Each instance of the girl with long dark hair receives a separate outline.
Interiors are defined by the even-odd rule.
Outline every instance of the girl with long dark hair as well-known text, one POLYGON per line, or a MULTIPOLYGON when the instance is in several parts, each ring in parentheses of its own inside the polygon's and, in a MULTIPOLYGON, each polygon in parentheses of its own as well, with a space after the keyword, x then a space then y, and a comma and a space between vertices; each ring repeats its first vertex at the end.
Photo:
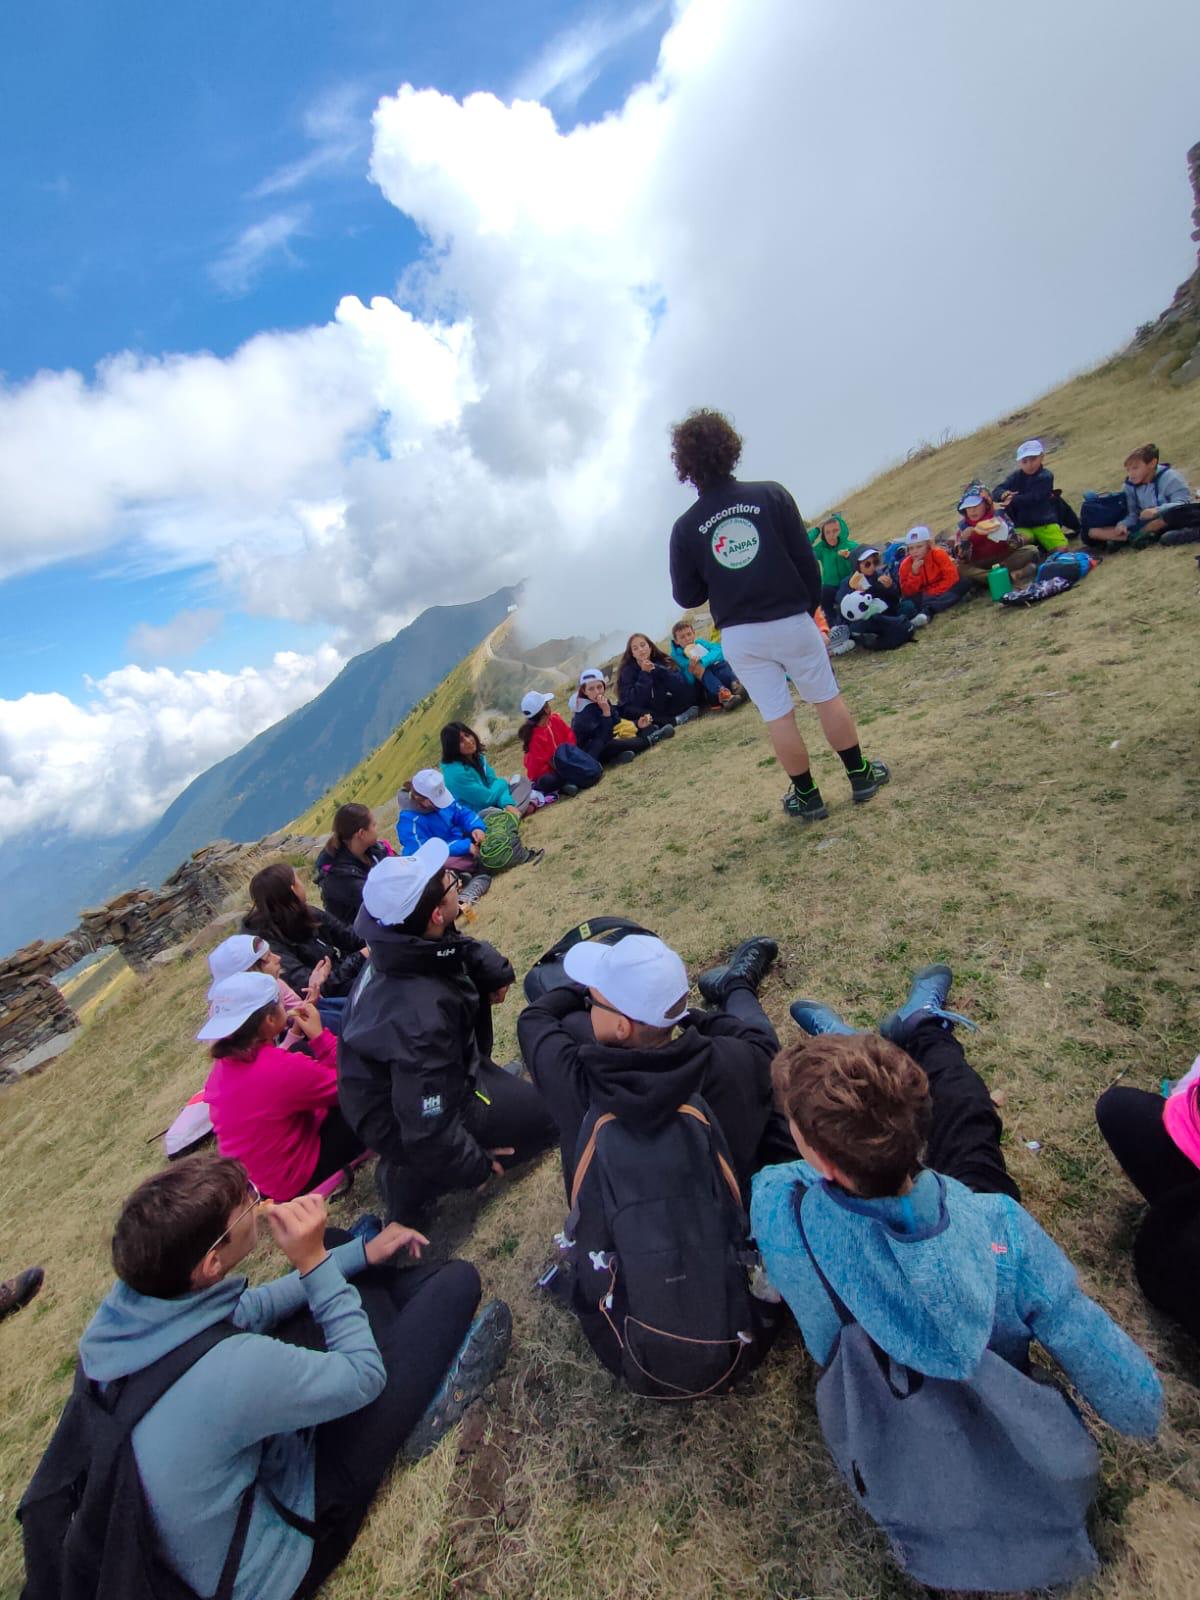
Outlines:
POLYGON ((323 986, 322 1007, 330 1000, 345 999, 364 962, 366 949, 353 931, 326 911, 309 906, 303 882, 288 862, 277 862, 259 871, 248 885, 253 908, 243 917, 243 930, 263 937, 280 958, 283 980, 299 993, 304 992, 314 968, 328 958, 331 970, 323 986))

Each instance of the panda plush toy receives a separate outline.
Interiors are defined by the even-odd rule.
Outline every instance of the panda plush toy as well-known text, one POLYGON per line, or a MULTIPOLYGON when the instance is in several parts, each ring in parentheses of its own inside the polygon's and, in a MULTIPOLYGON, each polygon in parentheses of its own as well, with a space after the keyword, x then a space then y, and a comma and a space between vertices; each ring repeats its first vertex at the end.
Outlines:
POLYGON ((845 621, 850 624, 861 623, 888 610, 884 600, 864 590, 850 590, 841 601, 840 610, 845 621))

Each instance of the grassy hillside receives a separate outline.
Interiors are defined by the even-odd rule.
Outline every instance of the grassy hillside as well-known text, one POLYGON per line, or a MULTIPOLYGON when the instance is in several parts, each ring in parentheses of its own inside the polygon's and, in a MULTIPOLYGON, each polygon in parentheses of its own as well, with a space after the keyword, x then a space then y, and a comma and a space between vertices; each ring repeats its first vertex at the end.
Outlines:
MULTIPOLYGON (((1094 1097, 1116 1078, 1148 1088, 1186 1068, 1200 1043, 1194 839, 1200 799, 1195 727, 1197 572, 1189 550, 1119 556, 1061 600, 1015 615, 980 600, 934 623, 915 645, 883 658, 852 654, 837 666, 870 753, 890 761, 894 782, 870 807, 852 808, 835 758, 814 744, 814 767, 834 808, 828 823, 802 831, 779 810, 783 782, 752 709, 705 721, 526 826, 546 860, 498 879, 474 926, 523 968, 572 921, 603 910, 632 914, 679 947, 693 975, 750 931, 775 934, 782 954, 762 997, 782 1036, 796 994, 822 997, 868 1025, 899 998, 913 965, 944 958, 957 970, 954 1003, 981 1023, 969 1053, 1003 1104, 1007 1155, 1030 1208, 1075 1257, 1085 1284, 1152 1354, 1167 1385, 1168 1421, 1156 1446, 1120 1440, 1098 1424, 1105 1478, 1093 1530, 1106 1567, 1077 1593, 1091 1600, 1168 1600, 1200 1592, 1200 1409, 1196 1349, 1148 1309, 1135 1288, 1128 1252, 1139 1209, 1093 1127, 1094 1097)), ((385 1490, 347 1567, 325 1590, 331 1600, 448 1600, 452 1596, 628 1600, 917 1600, 834 1477, 816 1429, 812 1367, 791 1336, 738 1396, 688 1408, 659 1407, 614 1390, 567 1317, 532 1289, 565 1212, 557 1163, 552 1159, 442 1209, 433 1230, 436 1250, 466 1254, 514 1309, 517 1338, 509 1371, 471 1429, 385 1490)), ((206 1061, 192 1040, 208 975, 199 955, 118 992, 53 1068, 4 1094, 3 1272, 42 1260, 47 1287, 28 1310, 0 1325, 0 1497, 12 1508, 68 1390, 76 1338, 108 1284, 107 1237, 120 1196, 159 1161, 153 1136, 203 1078, 206 1061)), ((1200 467, 1200 393, 1156 388, 1143 356, 1070 383, 1015 420, 901 467, 849 499, 850 525, 878 538, 920 518, 945 525, 959 486, 1032 432, 1064 438, 1054 466, 1067 490, 1113 485, 1127 447, 1151 436, 1182 466, 1200 467)), ((437 727, 471 688, 466 662, 381 752, 372 800, 432 753, 437 727)), ((20 1564, 11 1521, 0 1536, 0 1596, 15 1596, 20 1564)), ((498 1052, 514 1049, 516 993, 499 1012, 498 1052)))

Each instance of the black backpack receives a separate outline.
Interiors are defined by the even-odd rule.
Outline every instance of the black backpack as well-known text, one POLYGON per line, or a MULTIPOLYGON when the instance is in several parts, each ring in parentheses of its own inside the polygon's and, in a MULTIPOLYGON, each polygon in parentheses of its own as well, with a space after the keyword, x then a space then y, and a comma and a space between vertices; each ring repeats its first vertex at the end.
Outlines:
POLYGON ((563 958, 569 949, 580 942, 594 941, 606 944, 614 944, 631 934, 649 935, 649 930, 627 918, 616 916, 598 916, 574 926, 543 954, 526 975, 523 985, 527 1001, 533 1002, 549 990, 569 982, 563 973, 563 958))
POLYGON ((749 1270, 757 1257, 749 1243, 747 1219, 724 1137, 702 1097, 693 1096, 653 1133, 633 1129, 610 1113, 590 1112, 583 1122, 565 1236, 574 1273, 573 1306, 596 1353, 638 1395, 682 1401, 723 1392, 737 1374, 758 1361, 759 1321, 749 1289, 749 1270))
MULTIPOLYGON (((20 1600, 198 1600, 194 1590, 165 1563, 138 1472, 131 1439, 133 1428, 181 1376, 216 1344, 242 1330, 224 1321, 201 1332, 148 1367, 102 1389, 77 1366, 73 1390, 49 1444, 16 1512, 22 1528, 26 1574, 20 1600)), ((252 1511, 255 1484, 243 1493, 235 1530, 214 1600, 231 1600, 252 1511)))

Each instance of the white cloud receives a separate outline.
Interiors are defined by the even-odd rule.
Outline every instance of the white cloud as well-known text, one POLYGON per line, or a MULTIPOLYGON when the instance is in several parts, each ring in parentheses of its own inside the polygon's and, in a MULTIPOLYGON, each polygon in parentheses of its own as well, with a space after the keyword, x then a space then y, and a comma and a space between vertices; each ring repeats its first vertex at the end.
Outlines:
MULTIPOLYGON (((49 372, 0 393, 0 576, 87 551, 142 568, 205 561, 250 610, 327 623, 341 648, 361 648, 429 603, 466 599, 528 574, 534 633, 659 627, 671 611, 665 573, 666 530, 688 499, 669 473, 667 426, 695 403, 730 409, 746 438, 745 475, 783 478, 810 513, 924 436, 1000 414, 1116 345, 1163 305, 1192 264, 1184 151, 1194 137, 1189 63, 1200 49, 1200 10, 1189 0, 1148 0, 1138 34, 1170 44, 1153 52, 1153 85, 1115 141, 1097 136, 1097 115, 1128 76, 1129 12, 1113 0, 1021 0, 992 9, 935 0, 918 9, 853 0, 678 0, 654 76, 604 119, 562 131, 544 104, 402 86, 374 112, 371 175, 385 199, 414 218, 430 245, 393 300, 344 298, 325 327, 259 336, 230 357, 112 358, 93 377, 49 372)), ((560 44, 531 69, 525 87, 566 101, 605 55, 604 37, 560 44)), ((336 144, 349 111, 309 126, 314 149, 336 144)))
POLYGON ((248 293, 272 259, 279 256, 294 266, 296 259, 291 249, 291 241, 304 230, 309 218, 309 211, 304 207, 273 213, 247 226, 210 265, 209 274, 215 284, 226 294, 238 296, 248 293))
POLYGON ((650 0, 624 13, 614 11, 594 16, 554 37, 530 66, 519 75, 514 92, 516 98, 551 102, 566 108, 574 107, 599 76, 604 67, 621 46, 650 27, 667 10, 668 0, 650 0))
POLYGON ((182 609, 162 625, 139 623, 133 628, 127 641, 126 653, 132 657, 158 660, 191 654, 215 636, 222 624, 222 612, 212 608, 182 609))
POLYGON ((126 667, 88 684, 88 699, 80 706, 61 694, 27 694, 17 700, 0 700, 0 840, 38 826, 85 835, 113 835, 151 822, 196 775, 320 692, 344 663, 338 652, 326 645, 310 656, 283 651, 264 669, 247 668, 235 674, 126 667))
POLYGON ((345 167, 364 147, 366 140, 366 119, 362 112, 362 92, 357 84, 338 84, 321 94, 306 110, 303 117, 303 130, 312 147, 304 155, 279 167, 258 183, 251 192, 250 198, 263 198, 294 191, 320 175, 345 167))

